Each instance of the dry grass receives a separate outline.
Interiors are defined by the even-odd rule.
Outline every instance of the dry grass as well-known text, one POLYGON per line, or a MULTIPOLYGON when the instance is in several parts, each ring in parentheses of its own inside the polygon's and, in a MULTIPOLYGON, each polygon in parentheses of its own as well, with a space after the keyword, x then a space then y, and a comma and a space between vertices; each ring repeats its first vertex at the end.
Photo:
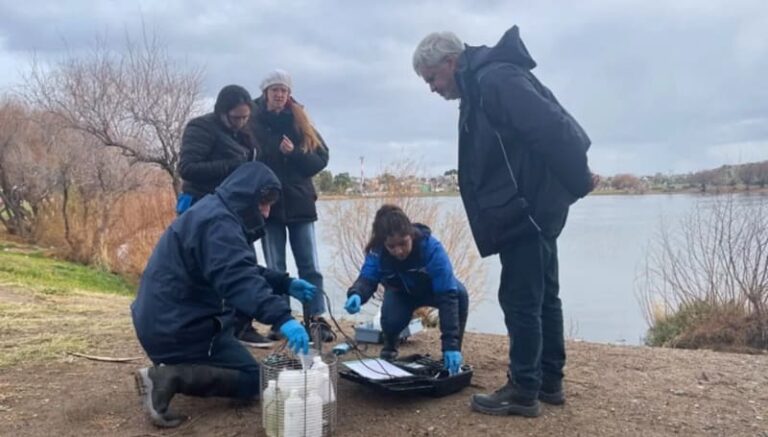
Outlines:
POLYGON ((85 292, 62 292, 52 294, 44 289, 40 290, 0 287, 0 348, 3 352, 0 356, 0 369, 23 363, 27 365, 36 362, 64 360, 69 352, 96 354, 102 348, 112 344, 116 337, 124 338, 133 332, 126 332, 125 326, 130 326, 129 297, 85 292))
POLYGON ((142 271, 159 237, 166 228, 175 218, 175 197, 169 187, 167 190, 159 190, 135 193, 125 197, 116 208, 116 215, 119 219, 115 220, 114 225, 111 230, 109 258, 111 270, 137 277, 142 271))
POLYGON ((67 259, 100 267, 134 279, 139 276, 157 240, 163 231, 175 217, 174 205, 175 201, 172 189, 154 188, 124 194, 116 199, 88 199, 70 198, 68 212, 69 237, 67 239, 65 223, 61 211, 60 199, 49 204, 37 227, 36 241, 42 245, 54 247, 59 255, 67 259), (98 226, 102 219, 101 212, 107 210, 106 226, 98 226))

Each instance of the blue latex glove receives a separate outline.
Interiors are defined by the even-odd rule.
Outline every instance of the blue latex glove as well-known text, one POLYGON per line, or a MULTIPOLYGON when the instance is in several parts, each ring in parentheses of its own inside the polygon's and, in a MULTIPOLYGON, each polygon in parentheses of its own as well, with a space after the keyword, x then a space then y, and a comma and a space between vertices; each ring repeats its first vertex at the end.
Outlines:
POLYGON ((317 290, 316 286, 302 279, 293 279, 289 286, 289 294, 300 301, 306 303, 311 302, 317 290))
POLYGON ((280 331, 288 343, 288 347, 297 355, 300 351, 304 354, 308 354, 309 341, 309 337, 304 327, 300 323, 293 319, 291 319, 280 326, 280 331))
POLYGON ((459 373, 463 360, 461 352, 457 351, 445 351, 443 354, 444 367, 448 370, 451 375, 459 373))
POLYGON ((180 215, 188 209, 189 209, 194 201, 194 199, 191 194, 185 193, 181 193, 178 198, 177 202, 176 211, 177 215, 180 215))
POLYGON ((344 307, 346 311, 350 314, 355 314, 359 312, 361 307, 361 297, 357 294, 352 294, 347 300, 344 307))

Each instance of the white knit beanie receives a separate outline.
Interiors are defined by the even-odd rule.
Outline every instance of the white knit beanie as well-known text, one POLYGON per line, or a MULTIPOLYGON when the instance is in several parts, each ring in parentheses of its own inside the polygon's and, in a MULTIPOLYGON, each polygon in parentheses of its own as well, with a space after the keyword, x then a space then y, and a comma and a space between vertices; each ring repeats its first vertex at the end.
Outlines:
POLYGON ((261 83, 260 88, 262 92, 266 91, 268 87, 278 84, 283 85, 292 90, 292 81, 290 75, 285 71, 281 69, 276 69, 268 74, 261 83))

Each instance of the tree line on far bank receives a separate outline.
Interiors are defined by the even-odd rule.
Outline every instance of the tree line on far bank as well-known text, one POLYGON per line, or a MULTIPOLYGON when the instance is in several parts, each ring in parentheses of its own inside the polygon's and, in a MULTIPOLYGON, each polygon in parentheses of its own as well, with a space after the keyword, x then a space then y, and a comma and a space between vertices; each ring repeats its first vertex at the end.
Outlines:
POLYGON ((765 189, 768 184, 768 161, 764 161, 735 165, 724 165, 714 169, 709 169, 683 174, 671 174, 667 175, 660 173, 650 176, 638 176, 626 173, 602 178, 598 190, 609 190, 634 193, 655 192, 676 192, 681 191, 706 193, 710 192, 739 191, 748 191, 752 189, 765 189))
MULTIPOLYGON (((736 165, 726 165, 713 169, 709 169, 683 174, 667 174, 657 173, 651 176, 639 176, 629 173, 621 173, 610 176, 602 176, 595 192, 640 194, 658 192, 685 192, 714 193, 765 189, 768 184, 768 161, 763 161, 736 165)), ((330 170, 324 170, 314 177, 315 186, 319 193, 326 195, 345 195, 374 194, 387 191, 391 186, 406 187, 410 193, 458 193, 457 170, 451 169, 441 175, 425 177, 416 177, 412 175, 398 177, 386 172, 366 178, 352 176, 346 171, 334 175, 330 170)))

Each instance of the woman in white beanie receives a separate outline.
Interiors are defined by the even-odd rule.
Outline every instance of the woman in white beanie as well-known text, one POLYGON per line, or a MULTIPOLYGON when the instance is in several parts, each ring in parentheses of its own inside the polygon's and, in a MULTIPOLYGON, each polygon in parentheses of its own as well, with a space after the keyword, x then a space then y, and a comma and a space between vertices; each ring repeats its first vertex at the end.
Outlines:
MULTIPOLYGON (((327 146, 310 121, 305 109, 291 97, 292 81, 289 73, 278 69, 268 74, 261 83, 262 95, 254 101, 254 112, 250 122, 250 126, 260 148, 259 159, 272 169, 281 181, 283 191, 280 200, 274 205, 266 226, 266 236, 261 240, 268 268, 286 272, 286 243, 290 242, 299 277, 310 282, 319 289, 323 290, 323 277, 319 270, 317 258, 317 247, 314 224, 317 219, 316 201, 317 195, 311 178, 325 168, 329 159, 327 146)), ((319 327, 324 341, 333 341, 333 335, 329 325, 321 316, 326 311, 322 293, 317 293, 308 310, 315 326, 319 327)))

